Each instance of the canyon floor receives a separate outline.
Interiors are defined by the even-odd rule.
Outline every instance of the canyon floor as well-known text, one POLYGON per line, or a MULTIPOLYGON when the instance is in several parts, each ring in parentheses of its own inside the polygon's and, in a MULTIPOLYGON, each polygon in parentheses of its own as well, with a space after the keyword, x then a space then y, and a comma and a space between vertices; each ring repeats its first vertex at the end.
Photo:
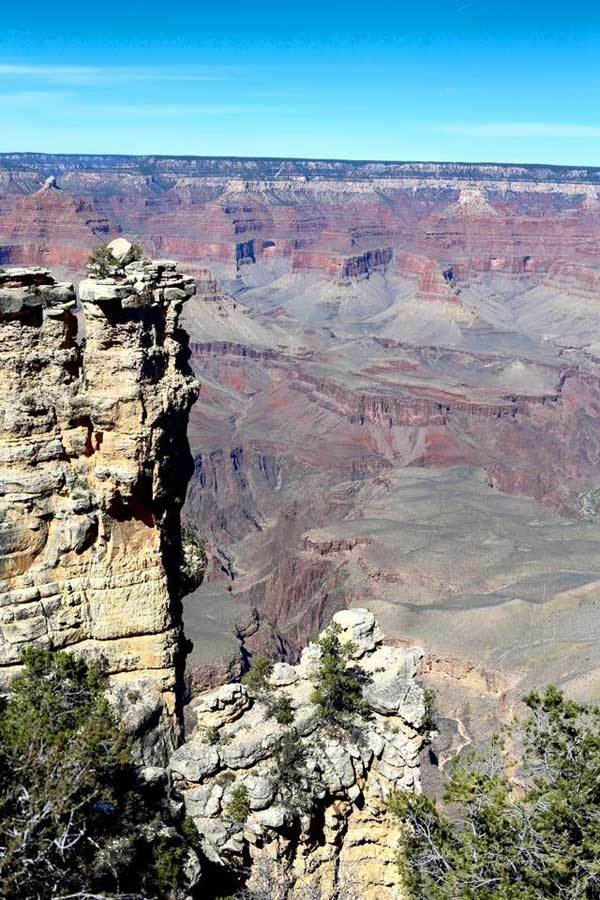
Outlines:
MULTIPOLYGON (((196 612, 207 605, 227 610, 226 631, 235 618, 246 649, 264 648, 291 656, 337 607, 368 605, 392 638, 426 647, 429 679, 440 693, 442 706, 457 723, 449 738, 454 747, 470 740, 465 734, 473 717, 481 734, 484 714, 491 729, 532 685, 555 681, 580 698, 600 696, 598 644, 600 588, 600 533, 597 526, 598 372, 590 348, 568 350, 519 327, 510 311, 524 287, 522 277, 489 276, 483 286, 463 288, 464 322, 443 305, 420 311, 405 284, 382 273, 341 288, 307 275, 279 275, 279 268, 222 278, 230 296, 205 300, 202 293, 188 306, 186 326, 192 334, 193 365, 203 387, 191 419, 190 438, 197 467, 187 501, 187 516, 205 530, 214 553, 212 570, 203 588, 186 603, 194 618, 192 664, 204 665, 217 646, 196 612), (495 285, 507 322, 488 313, 495 285), (424 321, 435 331, 435 345, 421 339, 424 321), (403 340, 387 338, 390 326, 403 331, 403 340), (227 585, 218 599, 214 585, 227 585), (332 310, 331 294, 340 300, 332 310)), ((219 654, 235 653, 235 642, 224 641, 219 654)), ((544 296, 543 284, 529 289, 544 296)))
POLYGON ((178 257, 197 278, 198 292, 184 312, 193 368, 203 386, 191 416, 189 437, 196 465, 184 514, 206 541, 210 563, 204 585, 184 600, 186 630, 194 645, 189 661, 190 680, 197 685, 228 676, 242 656, 259 650, 290 658, 340 607, 365 605, 374 612, 389 638, 426 649, 425 678, 437 687, 446 721, 439 755, 470 742, 475 722, 482 733, 510 714, 521 695, 532 686, 554 681, 579 698, 600 697, 600 530, 600 172, 526 167, 293 162, 42 157, 0 157, 0 262, 7 264, 63 262, 72 278, 80 276, 90 245, 119 232, 140 240, 150 252, 178 257))

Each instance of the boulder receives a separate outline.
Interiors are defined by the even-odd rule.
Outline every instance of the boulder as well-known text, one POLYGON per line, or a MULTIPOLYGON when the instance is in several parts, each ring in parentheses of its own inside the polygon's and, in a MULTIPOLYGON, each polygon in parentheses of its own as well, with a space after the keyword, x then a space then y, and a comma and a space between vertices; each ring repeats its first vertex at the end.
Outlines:
POLYGON ((373 675, 373 681, 364 687, 363 694, 371 709, 384 716, 398 716, 404 721, 416 727, 420 726, 425 714, 424 698, 423 691, 416 681, 417 665, 422 656, 422 651, 415 648, 406 649, 384 646, 373 653, 365 669, 373 675))
POLYGON ((276 743, 283 733, 284 729, 273 720, 268 720, 261 726, 257 726, 249 733, 241 732, 238 739, 224 745, 221 752, 224 765, 232 769, 245 769, 270 756, 276 743))
POLYGON ((244 685, 237 683, 229 683, 200 694, 191 704, 190 713, 195 716, 198 727, 210 728, 214 727, 219 728, 236 720, 250 707, 251 701, 244 685))
POLYGON ((123 267, 134 261, 137 255, 135 246, 125 238, 117 238, 108 243, 108 248, 119 265, 119 266, 123 267))
POLYGON ((340 636, 343 641, 350 641, 357 647, 353 657, 359 659, 372 650, 383 641, 384 636, 372 613, 368 610, 363 608, 338 611, 333 617, 333 622, 341 627, 342 631, 340 636))
POLYGON ((184 792, 184 797, 186 810, 189 815, 195 818, 200 817, 215 817, 221 812, 224 789, 222 785, 215 783, 207 783, 190 789, 184 792))
POLYGON ((355 783, 356 777, 354 768, 351 757, 347 749, 337 742, 327 742, 324 746, 323 751, 322 766, 324 775, 326 782, 332 793, 336 793, 343 788, 349 788, 355 783))
POLYGON ((295 683, 299 678, 297 668, 287 663, 279 662, 274 664, 271 676, 269 680, 271 684, 276 687, 284 686, 288 686, 295 683))
POLYGON ((265 809, 272 803, 276 790, 276 785, 273 779, 267 775, 253 774, 245 778, 244 783, 248 793, 248 799, 250 807, 253 811, 265 809))
POLYGON ((288 818, 288 813, 284 806, 273 806, 267 809, 259 811, 254 815, 261 825, 265 827, 277 830, 283 828, 288 818))
POLYGON ((196 740, 192 740, 183 744, 172 754, 169 765, 172 772, 191 782, 200 782, 205 778, 216 773, 220 766, 220 756, 218 751, 215 747, 196 740))

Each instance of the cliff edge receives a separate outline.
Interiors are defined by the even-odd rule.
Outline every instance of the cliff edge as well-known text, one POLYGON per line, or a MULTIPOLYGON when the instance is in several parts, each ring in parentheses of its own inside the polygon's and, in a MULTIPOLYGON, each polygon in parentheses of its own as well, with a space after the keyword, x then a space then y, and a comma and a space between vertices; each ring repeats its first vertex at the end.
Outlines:
POLYGON ((299 665, 276 663, 260 688, 233 682, 198 695, 189 706, 190 719, 196 723, 191 737, 175 751, 169 762, 174 784, 201 837, 204 853, 214 864, 247 873, 249 896, 329 900, 397 900, 404 896, 397 864, 399 823, 388 810, 388 799, 398 791, 420 792, 419 755, 427 728, 424 692, 415 680, 422 650, 387 646, 373 615, 366 609, 349 609, 334 614, 333 624, 303 650, 299 665), (363 681, 361 713, 339 728, 325 718, 314 693, 334 664, 323 648, 331 635, 337 635, 341 646, 352 647, 347 666, 363 681))
POLYGON ((0 679, 6 683, 19 666, 23 649, 30 645, 81 652, 105 660, 112 684, 112 699, 136 739, 142 763, 162 764, 181 737, 178 686, 183 653, 178 579, 181 548, 179 513, 192 466, 186 433, 188 413, 198 389, 188 365, 187 335, 177 326, 182 305, 195 291, 193 279, 178 273, 174 262, 124 259, 104 278, 91 276, 80 284, 84 337, 79 343, 73 286, 59 283, 43 268, 0 269, 0 679))

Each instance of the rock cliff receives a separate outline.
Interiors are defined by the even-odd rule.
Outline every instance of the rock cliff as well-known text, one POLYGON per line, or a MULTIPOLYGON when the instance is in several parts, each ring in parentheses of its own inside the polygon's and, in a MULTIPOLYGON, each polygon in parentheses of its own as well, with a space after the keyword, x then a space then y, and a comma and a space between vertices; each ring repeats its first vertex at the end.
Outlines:
POLYGON ((54 178, 48 178, 40 190, 17 198, 14 209, 2 220, 3 246, 0 252, 0 263, 55 266, 73 270, 80 270, 84 267, 90 247, 100 238, 116 234, 119 230, 103 214, 99 215, 90 202, 82 198, 75 198, 59 189, 54 178), (52 240, 48 242, 48 235, 52 235, 52 240))
POLYGON ((333 728, 320 716, 312 695, 322 648, 318 642, 305 647, 299 665, 275 664, 265 693, 249 692, 243 684, 231 683, 196 696, 190 712, 195 720, 194 734, 173 754, 170 763, 176 789, 180 792, 202 838, 205 854, 216 864, 241 868, 249 865, 251 889, 267 872, 287 887, 282 896, 317 896, 323 900, 339 896, 340 886, 352 883, 360 900, 391 900, 402 895, 396 864, 398 826, 387 810, 387 799, 394 791, 420 791, 419 760, 425 711, 422 691, 414 679, 421 650, 386 646, 374 616, 364 608, 338 612, 334 617, 342 643, 349 640, 355 647, 350 665, 359 667, 366 676, 363 694, 368 710, 345 730, 333 728), (283 703, 290 703, 287 717, 273 714, 283 703))
POLYGON ((105 659, 112 685, 112 696, 137 740, 143 762, 162 762, 178 740, 180 724, 177 685, 182 649, 178 579, 181 545, 179 511, 192 465, 186 434, 187 415, 198 389, 188 367, 187 337, 177 326, 182 303, 195 292, 192 278, 178 274, 174 262, 131 261, 123 257, 106 278, 90 277, 80 284, 85 338, 78 344, 73 286, 57 283, 45 268, 0 269, 0 674, 5 682, 18 667, 23 649, 30 645, 74 650, 105 659))

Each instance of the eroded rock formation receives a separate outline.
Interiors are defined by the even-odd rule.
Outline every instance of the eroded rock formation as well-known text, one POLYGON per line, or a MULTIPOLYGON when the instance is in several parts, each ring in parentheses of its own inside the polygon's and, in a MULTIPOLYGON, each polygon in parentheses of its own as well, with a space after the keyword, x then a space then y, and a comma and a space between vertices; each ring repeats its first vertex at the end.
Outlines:
POLYGON ((67 648, 106 660, 116 702, 133 732, 137 732, 142 759, 161 762, 178 739, 180 721, 176 685, 181 658, 181 628, 177 581, 180 547, 179 511, 192 465, 186 436, 187 414, 198 389, 187 364, 187 336, 177 328, 182 303, 195 292, 192 278, 179 274, 174 263, 141 260, 113 270, 107 278, 90 277, 80 285, 85 337, 78 345, 73 286, 57 283, 45 268, 0 269, 0 671, 5 681, 17 669, 25 646, 67 648))
POLYGON ((399 827, 387 810, 387 800, 394 791, 420 791, 419 760, 425 710, 422 691, 415 679, 421 650, 383 645, 383 635, 372 614, 363 608, 338 612, 333 619, 340 627, 340 640, 354 642, 354 663, 371 678, 363 690, 369 713, 348 730, 333 730, 319 715, 318 707, 311 701, 321 649, 317 642, 305 647, 299 665, 275 664, 267 694, 251 697, 243 684, 231 683, 199 695, 192 703, 191 711, 196 722, 194 735, 173 754, 170 764, 177 790, 183 795, 187 812, 195 821, 207 856, 218 864, 240 868, 250 860, 250 884, 269 867, 290 885, 290 898, 310 885, 323 900, 337 896, 338 886, 351 880, 361 900, 391 900, 402 895, 395 863, 399 827), (289 697, 293 719, 284 725, 269 711, 289 697), (247 800, 247 809, 240 809, 240 796, 247 800))

